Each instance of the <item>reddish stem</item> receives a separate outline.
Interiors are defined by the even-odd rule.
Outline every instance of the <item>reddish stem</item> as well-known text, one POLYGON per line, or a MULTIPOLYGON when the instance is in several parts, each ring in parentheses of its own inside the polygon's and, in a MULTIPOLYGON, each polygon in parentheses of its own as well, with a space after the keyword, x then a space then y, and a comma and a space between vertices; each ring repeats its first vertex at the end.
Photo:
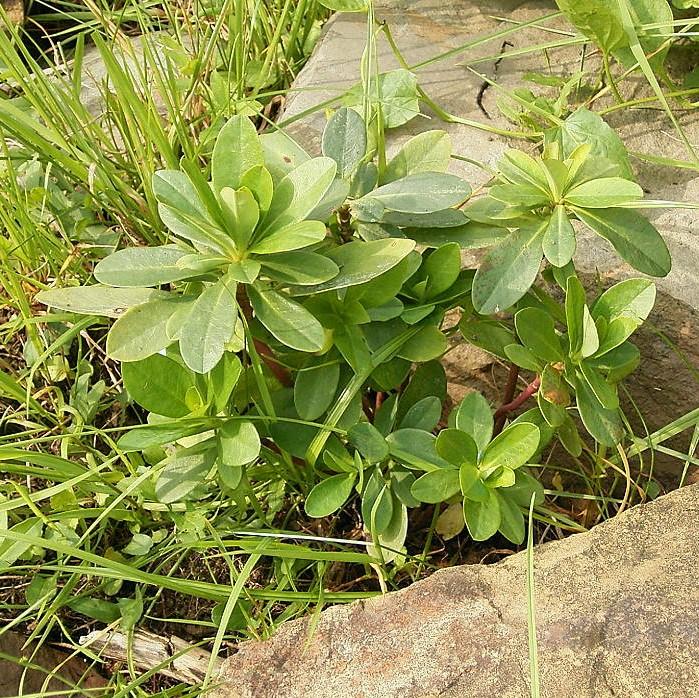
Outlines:
POLYGON ((540 377, 538 375, 518 396, 508 403, 500 407, 495 414, 496 418, 510 413, 516 410, 538 391, 541 381, 540 377))

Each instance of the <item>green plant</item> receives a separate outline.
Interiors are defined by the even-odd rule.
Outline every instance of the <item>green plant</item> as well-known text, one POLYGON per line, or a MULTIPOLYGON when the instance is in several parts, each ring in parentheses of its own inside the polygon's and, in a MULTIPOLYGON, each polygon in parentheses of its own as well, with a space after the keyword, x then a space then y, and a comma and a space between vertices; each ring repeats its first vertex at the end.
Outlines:
MULTIPOLYGON (((130 397, 150 412, 147 424, 122 435, 117 447, 152 464, 146 497, 167 505, 209 497, 213 481, 232 497, 247 496, 256 508, 250 484, 271 466, 284 472, 284 478, 307 492, 306 512, 320 518, 340 510, 355 490, 360 495, 362 519, 383 561, 397 559, 408 533, 408 510, 421 504, 459 501, 471 537, 484 541, 498 530, 517 544, 524 539, 524 514, 532 495, 544 513, 542 485, 526 471, 556 434, 573 456, 580 456, 582 443, 568 409, 573 400, 588 432, 601 444, 615 446, 623 437, 616 386, 638 363, 638 352, 626 340, 651 311, 655 290, 650 282, 632 279, 608 290, 589 308, 571 262, 576 241, 569 215, 598 229, 614 220, 617 236, 623 220, 638 227, 638 215, 621 206, 637 203, 641 189, 623 175, 625 160, 590 157, 590 146, 570 146, 573 127, 551 135, 544 159, 534 159, 518 151, 509 152, 488 195, 460 211, 471 190, 460 178, 445 173, 452 150, 446 133, 432 130, 410 139, 392 159, 374 161, 373 128, 353 109, 344 106, 331 117, 323 137, 323 157, 312 158, 280 132, 259 137, 247 116, 233 116, 219 132, 211 157, 208 178, 192 167, 157 172, 152 181, 160 215, 176 240, 164 246, 122 249, 97 263, 94 273, 99 285, 43 291, 37 299, 61 310, 116 317, 107 340, 107 353, 123 363, 124 385, 130 397), (468 397, 453 413, 448 427, 439 429, 445 393, 444 371, 434 361, 447 351, 446 312, 462 307, 461 335, 536 375, 521 395, 495 413, 481 396, 468 397), (566 298, 562 305, 542 286, 532 288, 544 255, 566 298), (461 270, 461 247, 496 245, 478 270, 461 270), (505 419, 535 393, 540 407, 503 428, 505 419), (488 316, 511 308, 512 324, 488 316), (568 147, 569 158, 552 157, 568 147), (312 469, 298 472, 299 459, 312 469)), ((642 218, 646 245, 603 232, 626 258, 647 271, 667 273, 670 258, 658 233, 642 218)), ((605 133, 602 142, 617 144, 605 133)))

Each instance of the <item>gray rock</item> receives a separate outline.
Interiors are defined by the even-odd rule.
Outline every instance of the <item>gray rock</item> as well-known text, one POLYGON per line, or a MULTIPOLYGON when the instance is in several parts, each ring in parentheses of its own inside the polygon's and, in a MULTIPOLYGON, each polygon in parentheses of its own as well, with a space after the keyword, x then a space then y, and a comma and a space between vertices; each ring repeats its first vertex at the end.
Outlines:
MULTIPOLYGON (((480 44, 478 39, 513 27, 516 22, 531 22, 555 10, 555 5, 547 1, 494 0, 485 4, 476 0, 386 0, 377 11, 377 20, 386 20, 407 63, 414 66, 469 43, 472 48, 415 69, 420 85, 435 102, 452 115, 496 129, 516 129, 498 111, 496 100, 506 91, 527 85, 537 90, 545 89, 525 82, 525 72, 549 72, 567 78, 581 69, 581 46, 575 46, 498 60, 502 51, 518 51, 560 37, 534 25, 480 44), (466 63, 499 84, 484 90, 480 106, 477 99, 485 83, 465 67, 466 63)), ((645 363, 629 383, 631 396, 651 432, 699 405, 696 391, 686 388, 696 380, 692 367, 699 366, 699 277, 699 211, 674 209, 645 211, 662 233, 673 254, 673 270, 667 278, 656 280, 660 294, 648 327, 637 336, 645 363)), ((362 14, 343 14, 331 18, 313 56, 296 81, 284 115, 290 133, 311 152, 318 152, 326 117, 325 109, 313 111, 316 106, 338 97, 358 81, 361 56, 365 41, 365 20, 362 14)), ((456 155, 479 161, 492 169, 507 146, 533 149, 527 141, 512 141, 485 130, 457 123, 445 123, 424 109, 424 115, 388 133, 388 153, 395 152, 409 137, 427 129, 440 128, 449 132, 456 155)), ((617 129, 631 151, 687 161, 688 157, 669 120, 660 109, 637 109, 612 112, 605 118, 617 129)), ((649 199, 699 202, 699 179, 695 170, 661 167, 633 157, 633 167, 649 199)), ((492 395, 494 362, 482 353, 462 345, 446 357, 451 397, 457 401, 471 387, 492 395)), ((592 286, 604 286, 637 273, 630 269, 603 240, 591 234, 583 237, 576 256, 577 267, 588 274, 592 286)), ((472 164, 453 159, 451 170, 476 185, 486 182, 488 175, 472 164)), ((691 142, 699 144, 699 118, 696 114, 677 112, 691 142)), ((381 37, 378 46, 380 70, 400 67, 388 43, 381 37)), ((623 81, 621 88, 628 99, 649 93, 644 78, 623 81)), ((639 434, 645 434, 644 425, 629 400, 627 412, 639 434)), ((677 461, 658 461, 673 479, 681 467, 677 461)), ((567 32, 572 28, 560 18, 544 25, 567 32)), ((680 450, 686 446, 687 438, 672 443, 680 450)), ((588 49, 587 68, 596 59, 588 49)), ((474 263, 479 255, 468 254, 465 261, 474 263)))
MULTIPOLYGON (((348 606, 336 606, 322 613, 314 630, 312 621, 302 620, 286 624, 271 641, 244 644, 224 666, 220 687, 212 698, 399 698, 473 697, 524 698, 529 695, 529 670, 526 586, 526 553, 519 553, 497 564, 464 566, 443 570, 405 590, 348 606)), ((689 698, 699 695, 699 592, 695 581, 699 572, 699 488, 691 486, 630 510, 588 532, 535 548, 535 585, 541 694, 547 698, 689 698)))

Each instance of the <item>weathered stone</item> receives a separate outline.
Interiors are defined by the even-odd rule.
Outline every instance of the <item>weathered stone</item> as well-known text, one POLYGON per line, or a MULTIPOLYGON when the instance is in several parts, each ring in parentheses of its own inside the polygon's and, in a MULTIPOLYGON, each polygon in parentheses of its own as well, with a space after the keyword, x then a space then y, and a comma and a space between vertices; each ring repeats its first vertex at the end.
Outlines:
MULTIPOLYGON (((271 641, 243 644, 223 668, 221 686, 213 698, 399 698, 473 697, 522 698, 529 696, 528 615, 526 591, 526 553, 519 553, 497 564, 465 566, 443 570, 405 590, 349 606, 336 606, 324 612, 318 621, 302 620, 285 625, 271 641)), ((535 548, 535 585, 541 694, 549 698, 689 698, 699 695, 699 590, 695 582, 699 571, 699 488, 691 486, 630 510, 588 532, 535 548)))
MULTIPOLYGON (((377 20, 386 20, 408 65, 415 66, 468 43, 472 47, 439 61, 414 68, 420 84, 429 96, 447 112, 490 128, 516 130, 499 112, 496 101, 505 92, 527 85, 537 91, 545 89, 525 82, 526 72, 544 72, 568 78, 581 67, 581 47, 577 45, 545 52, 540 50, 500 60, 502 52, 514 52, 556 39, 558 35, 546 32, 542 26, 570 31, 565 19, 549 20, 479 44, 478 39, 542 17, 556 8, 547 1, 494 0, 485 4, 476 0, 454 0, 440 3, 433 0, 386 0, 377 10, 377 20), (467 64, 499 85, 485 89, 484 80, 467 69, 467 64)), ((673 256, 673 270, 667 278, 656 280, 660 294, 648 327, 637 336, 645 363, 629 383, 630 395, 651 432, 699 405, 698 391, 686 389, 697 378, 691 367, 699 367, 699 277, 699 211, 678 209, 645 211, 666 238, 673 256)), ((326 117, 325 109, 313 111, 315 106, 340 95, 358 81, 361 56, 365 41, 365 19, 360 13, 335 15, 326 26, 324 36, 296 82, 284 116, 289 123, 288 131, 312 152, 318 152, 326 117)), ((506 139, 488 131, 456 123, 444 123, 424 108, 424 116, 388 133, 389 155, 413 134, 436 127, 448 131, 456 154, 494 168, 503 151, 511 145, 531 149, 531 143, 506 139)), ((680 160, 690 157, 661 108, 613 110, 605 118, 617 129, 631 151, 680 160)), ((664 167, 633 157, 634 170, 650 199, 699 202, 699 179, 695 170, 664 167)), ((623 263, 607 243, 591 233, 582 235, 575 262, 590 280, 599 274, 601 287, 636 273, 623 263)), ((492 393, 492 361, 472 348, 458 349, 446 358, 451 395, 455 399, 474 386, 492 393)), ((467 162, 453 159, 451 169, 475 185, 484 184, 490 174, 467 162)), ((678 111, 678 117, 691 142, 699 143, 699 118, 695 113, 678 111)), ((378 40, 379 65, 382 71, 400 66, 384 37, 378 40)), ((625 80, 620 87, 628 99, 649 93, 643 77, 625 80)), ((646 433, 632 406, 627 412, 639 434, 646 433)), ((683 466, 672 460, 663 468, 674 476, 683 466)), ((465 255, 467 262, 476 262, 479 253, 465 255)), ((687 438, 674 444, 682 448, 687 438)))
MULTIPOLYGON (((0 0, 0 5, 6 14, 8 21, 12 24, 22 24, 24 21, 24 4, 23 0, 0 0)), ((0 18, 0 25, 1 27, 4 21, 0 18)))

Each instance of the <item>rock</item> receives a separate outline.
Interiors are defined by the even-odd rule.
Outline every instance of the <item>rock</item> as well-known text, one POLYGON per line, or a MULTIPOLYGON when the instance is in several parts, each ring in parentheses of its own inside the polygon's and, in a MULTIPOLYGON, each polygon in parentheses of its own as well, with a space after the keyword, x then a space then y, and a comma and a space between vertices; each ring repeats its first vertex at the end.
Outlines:
POLYGON ((23 695, 45 695, 47 691, 58 691, 75 690, 70 694, 77 698, 81 695, 100 695, 96 690, 107 685, 106 680, 88 668, 88 664, 57 649, 44 645, 37 649, 36 646, 24 647, 25 638, 13 632, 3 632, 0 637, 0 697, 23 695), (25 670, 25 666, 28 660, 33 668, 25 670))
MULTIPOLYGON (((473 565, 442 570, 404 590, 347 606, 336 606, 322 613, 318 622, 306 619, 286 624, 270 641, 243 644, 224 666, 219 690, 211 698, 403 698, 470 697, 524 698, 529 695, 528 614, 526 595, 526 552, 522 552, 492 566, 473 565)), ((535 548, 535 586, 541 695, 551 698, 689 698, 699 695, 699 589, 695 583, 699 570, 699 488, 694 485, 632 509, 586 533, 535 548)))
MULTIPOLYGON (((533 25, 479 44, 478 39, 514 27, 517 22, 531 22, 557 9, 547 1, 494 0, 487 3, 465 0, 437 3, 432 0, 385 0, 376 11, 377 20, 386 20, 407 63, 414 66, 468 43, 472 48, 415 69, 421 88, 447 112, 490 128, 516 130, 498 111, 496 101, 504 92, 527 86, 537 91, 547 89, 525 82, 526 72, 544 72, 567 78, 581 69, 581 47, 576 45, 544 52, 537 51, 499 60, 502 52, 513 52, 556 39, 556 35, 533 25), (484 89, 484 80, 468 71, 466 63, 499 85, 484 89)), ((699 363, 699 287, 699 211, 672 209, 645 211, 665 237, 673 256, 673 270, 667 278, 655 280, 661 293, 648 326, 637 337, 645 362, 629 383, 630 396, 643 416, 642 421, 629 401, 627 412, 638 434, 645 434, 643 420, 652 432, 699 405, 697 391, 686 388, 696 380, 699 363)), ((313 112, 315 106, 339 96, 350 86, 357 83, 366 30, 363 14, 338 14, 329 21, 313 56, 296 81, 284 117, 290 134, 312 152, 318 152, 321 134, 327 119, 324 108, 313 112)), ((389 155, 415 133, 434 128, 446 129, 451 137, 456 154, 494 167, 504 150, 511 145, 532 149, 526 141, 513 141, 486 130, 441 121, 423 107, 424 115, 387 134, 389 155)), ((606 118, 617 129, 631 151, 685 161, 689 157, 667 117, 658 108, 611 111, 606 118)), ((699 180, 696 170, 661 167, 634 156, 633 167, 649 199, 699 202, 699 180)), ((583 237, 576 256, 577 267, 604 286, 638 273, 626 266, 603 240, 591 234, 583 237)), ((469 388, 478 387, 492 393, 492 360, 467 348, 446 357, 451 398, 456 399, 469 388), (468 368, 475 363, 475 374, 468 368)), ((451 169, 475 185, 483 184, 490 175, 470 163, 453 159, 451 169)), ((699 118, 695 112, 677 114, 691 142, 699 143, 699 118)), ((383 36, 377 44, 381 71, 400 66, 383 36)), ((622 82, 621 90, 629 98, 647 94, 647 83, 640 77, 622 82)), ((683 467, 677 460, 665 461, 664 468, 672 480, 683 467)), ((567 31, 572 29, 563 18, 539 24, 567 31)), ((688 436, 673 443, 680 450, 686 447, 688 436)), ((478 254, 465 256, 467 262, 474 263, 478 254)))
MULTIPOLYGON (((23 0, 0 0, 0 5, 6 14, 10 24, 23 24, 24 20, 24 4, 23 0)), ((0 28, 3 23, 2 19, 0 19, 0 28)))

